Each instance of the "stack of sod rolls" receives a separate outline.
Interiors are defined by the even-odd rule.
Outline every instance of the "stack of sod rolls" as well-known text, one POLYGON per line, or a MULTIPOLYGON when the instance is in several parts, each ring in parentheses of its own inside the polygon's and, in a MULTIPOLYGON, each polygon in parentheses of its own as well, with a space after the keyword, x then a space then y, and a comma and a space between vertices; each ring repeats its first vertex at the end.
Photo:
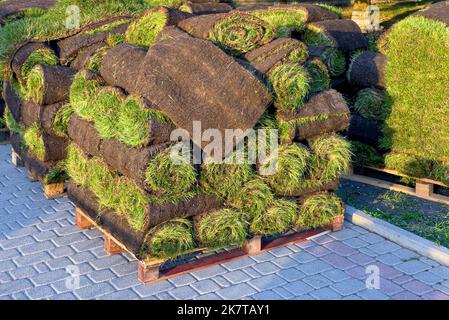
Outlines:
POLYGON ((347 79, 351 86, 351 107, 352 115, 350 125, 348 129, 348 136, 351 140, 354 164, 360 166, 377 166, 382 165, 384 160, 383 154, 389 150, 382 146, 383 130, 384 124, 390 113, 390 105, 385 87, 384 73, 386 61, 386 57, 382 54, 376 51, 358 51, 352 55, 347 74, 347 79))
POLYGON ((379 164, 389 169, 393 169, 414 178, 431 178, 449 185, 449 130, 447 125, 449 106, 449 97, 447 86, 449 79, 449 1, 434 4, 397 23, 379 38, 378 45, 381 53, 369 52, 360 53, 354 57, 348 76, 350 83, 362 89, 358 94, 353 108, 362 116, 352 120, 352 136, 377 148, 380 153, 368 145, 359 143, 354 144, 354 152, 358 163, 372 165, 379 164), (370 119, 361 121, 362 117, 370 119))
MULTIPOLYGON (((57 63, 40 63, 32 68, 26 82, 24 98, 42 106, 54 102, 44 81, 49 70, 58 69, 51 74, 63 75, 62 70, 70 70, 70 75, 51 89, 64 94, 60 102, 66 102, 68 106, 58 127, 61 134, 68 138, 64 167, 70 179, 67 184, 69 198, 81 209, 92 217, 139 258, 173 258, 200 248, 214 249, 241 245, 253 235, 276 236, 294 229, 302 230, 326 226, 336 217, 343 214, 343 204, 332 192, 337 187, 340 175, 348 169, 350 161, 349 145, 337 132, 345 129, 349 121, 349 110, 342 96, 330 87, 330 78, 327 63, 309 55, 310 50, 304 42, 289 37, 295 33, 302 34, 308 22, 317 23, 325 19, 339 20, 335 13, 316 5, 297 5, 231 11, 198 15, 185 8, 156 7, 135 18, 123 15, 87 26, 68 37, 52 42, 50 48, 57 48, 57 63), (172 134, 174 129, 181 128, 191 137, 195 137, 194 121, 201 123, 200 135, 211 129, 223 136, 227 128, 245 130, 256 128, 278 129, 280 133, 279 159, 270 154, 257 163, 237 162, 239 154, 233 150, 226 152, 224 164, 205 161, 193 165, 192 156, 198 148, 206 151, 208 142, 194 140, 182 145, 172 134), (264 175, 264 169, 275 166, 274 174, 264 175), (290 14, 301 18, 300 22, 286 19, 290 14), (67 83, 70 88, 58 90, 67 83)), ((249 147, 241 136, 234 143, 244 143, 246 151, 249 147)), ((15 71, 19 90, 20 81, 15 71)))
MULTIPOLYGON (((15 1, 9 0, 0 2, 0 27, 3 27, 8 24, 27 18, 36 17, 42 15, 44 12, 55 4, 56 0, 29 1, 25 0, 23 1, 17 0, 15 1)), ((9 140, 9 132, 6 126, 6 124, 3 118, 5 111, 6 106, 2 96, 0 96, 0 142, 2 141, 9 140)), ((4 87, 3 86, 3 78, 0 82, 0 88, 4 87)))

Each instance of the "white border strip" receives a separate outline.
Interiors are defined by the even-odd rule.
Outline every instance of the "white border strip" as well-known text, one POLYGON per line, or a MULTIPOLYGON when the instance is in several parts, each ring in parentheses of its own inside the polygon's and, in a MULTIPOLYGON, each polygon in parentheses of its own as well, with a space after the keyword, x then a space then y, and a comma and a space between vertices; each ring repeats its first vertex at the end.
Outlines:
POLYGON ((346 206, 346 210, 345 219, 350 222, 366 229, 402 246, 403 247, 416 252, 421 255, 436 261, 444 265, 449 266, 449 250, 445 247, 436 245, 436 244, 430 241, 380 219, 375 218, 351 206, 346 206))

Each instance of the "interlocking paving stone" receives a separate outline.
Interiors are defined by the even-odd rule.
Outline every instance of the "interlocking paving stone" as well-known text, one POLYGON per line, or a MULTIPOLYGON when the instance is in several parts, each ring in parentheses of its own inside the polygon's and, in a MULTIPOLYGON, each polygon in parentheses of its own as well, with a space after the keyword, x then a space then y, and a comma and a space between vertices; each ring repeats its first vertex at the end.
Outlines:
POLYGON ((402 286, 404 288, 418 295, 422 295, 429 292, 433 291, 433 288, 430 286, 422 282, 417 280, 413 280, 413 281, 408 282, 402 286))
POLYGON ((394 266, 396 269, 404 273, 411 275, 430 269, 430 266, 418 260, 411 260, 394 266))
POLYGON ((402 292, 397 294, 392 297, 394 300, 420 300, 422 299, 418 296, 408 291, 404 291, 402 292))
MULTIPOLYGON (((192 283, 191 286, 202 295, 209 293, 214 292, 219 289, 220 289, 220 287, 217 283, 212 280, 208 279, 204 280, 192 283)), ((234 271, 237 272, 242 272, 240 271, 234 271)))
POLYGON ((431 285, 442 282, 443 279, 437 275, 429 271, 425 271, 413 275, 414 278, 426 284, 431 285))
POLYGON ((5 213, 0 215, 0 299, 123 299, 127 300, 188 299, 294 299, 302 300, 319 299, 369 299, 400 298, 449 299, 449 269, 434 261, 402 248, 364 229, 345 222, 345 230, 320 236, 307 241, 275 249, 259 254, 143 286, 137 278, 137 262, 129 253, 110 256, 103 249, 103 234, 97 229, 79 230, 74 223, 75 217, 73 204, 65 197, 49 200, 44 197, 41 184, 28 181, 26 168, 15 168, 9 164, 10 146, 0 146, 0 205, 5 213), (381 290, 366 289, 366 266, 376 265, 380 268, 381 290), (75 268, 77 276, 71 276, 69 271, 75 268))
POLYGON ((378 290, 374 289, 367 289, 358 293, 359 296, 366 300, 388 300, 389 298, 389 296, 385 294, 378 290))
POLYGON ((319 300, 337 300, 341 298, 342 296, 335 291, 331 289, 326 287, 327 288, 322 288, 314 291, 310 293, 311 296, 319 300))
POLYGON ((366 288, 366 287, 365 283, 359 280, 355 279, 349 279, 331 285, 331 288, 338 292, 339 294, 344 295, 349 295, 354 294, 366 288))
POLYGON ((323 276, 319 275, 312 275, 314 276, 309 276, 304 278, 303 281, 309 285, 316 289, 318 289, 329 286, 329 285, 333 282, 323 276))
POLYGON ((241 283, 243 284, 238 284, 234 286, 229 287, 220 289, 221 290, 216 291, 217 294, 225 299, 240 299, 247 296, 252 295, 257 293, 257 291, 246 283, 241 283))

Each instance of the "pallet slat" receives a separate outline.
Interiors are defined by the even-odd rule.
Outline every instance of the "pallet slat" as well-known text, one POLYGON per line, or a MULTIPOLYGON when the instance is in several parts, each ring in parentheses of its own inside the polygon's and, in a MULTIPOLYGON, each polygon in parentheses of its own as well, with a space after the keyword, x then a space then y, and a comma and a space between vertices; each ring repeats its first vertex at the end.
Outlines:
POLYGON ((343 177, 346 179, 357 182, 363 183, 393 191, 400 192, 427 200, 449 205, 449 197, 434 193, 434 186, 436 185, 446 187, 446 185, 438 181, 430 179, 413 178, 393 170, 370 167, 365 167, 365 168, 376 171, 389 174, 395 176, 415 179, 415 187, 410 187, 395 183, 359 174, 351 173, 343 177))
MULTIPOLYGON (((265 240, 260 236, 256 236, 248 240, 244 246, 219 253, 214 254, 181 264, 173 266, 163 270, 161 268, 166 261, 161 259, 141 260, 138 261, 138 279, 144 284, 148 284, 160 281, 180 275, 196 271, 242 258, 253 255, 282 246, 286 246, 306 241, 310 239, 327 233, 333 230, 341 230, 343 227, 343 216, 339 216, 327 227, 319 229, 300 232, 296 232, 271 240, 265 240)), ((76 224, 79 228, 84 229, 95 227, 99 229, 104 235, 104 248, 109 255, 127 252, 135 257, 133 253, 129 252, 123 244, 122 244, 99 225, 81 209, 77 207, 75 212, 76 218, 76 224)), ((199 253, 204 249, 198 249, 199 253)))

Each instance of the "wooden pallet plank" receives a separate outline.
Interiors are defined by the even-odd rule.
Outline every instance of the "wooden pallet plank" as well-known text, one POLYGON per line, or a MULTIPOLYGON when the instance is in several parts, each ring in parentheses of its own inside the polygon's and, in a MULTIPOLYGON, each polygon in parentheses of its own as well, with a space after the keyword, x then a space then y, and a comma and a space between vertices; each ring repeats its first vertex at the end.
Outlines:
POLYGON ((83 229, 87 229, 92 228, 96 226, 95 222, 86 214, 83 211, 83 210, 77 207, 75 210, 75 221, 78 228, 83 229))
POLYGON ((54 198, 63 196, 65 193, 65 185, 62 181, 61 183, 56 183, 44 185, 44 193, 47 199, 52 199, 54 198))
POLYGON ((413 188, 398 184, 382 180, 375 178, 355 174, 344 176, 345 180, 346 179, 357 182, 363 183, 382 188, 392 191, 400 192, 427 200, 449 205, 449 197, 433 193, 433 187, 432 189, 432 193, 429 194, 428 185, 427 187, 421 186, 419 191, 413 188))
POLYGON ((105 232, 103 233, 104 237, 104 248, 108 255, 113 255, 123 253, 126 251, 122 245, 114 238, 107 233, 105 232))

